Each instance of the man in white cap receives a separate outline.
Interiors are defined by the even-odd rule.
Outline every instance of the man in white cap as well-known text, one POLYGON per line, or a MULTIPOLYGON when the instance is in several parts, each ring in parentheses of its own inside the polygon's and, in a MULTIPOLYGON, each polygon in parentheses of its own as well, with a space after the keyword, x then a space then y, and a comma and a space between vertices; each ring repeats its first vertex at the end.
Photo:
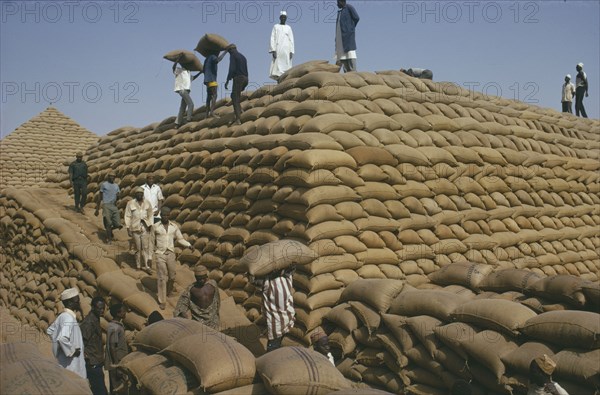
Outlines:
POLYGON ((579 63, 576 67, 578 73, 576 77, 576 90, 575 94, 576 98, 575 106, 576 116, 580 116, 580 112, 582 117, 587 118, 587 115, 583 103, 583 96, 588 97, 588 82, 586 74, 583 70, 583 63, 579 63))
POLYGON ((270 68, 269 77, 277 81, 281 75, 292 67, 292 60, 294 53, 294 39, 292 30, 290 26, 286 25, 287 15, 287 11, 280 11, 280 23, 273 26, 271 37, 269 51, 272 55, 272 60, 270 68))
POLYGON ((565 82, 562 88, 562 100, 561 98, 562 106, 562 112, 567 113, 573 113, 572 108, 572 100, 575 93, 575 88, 574 84, 570 82, 572 76, 568 73, 565 77, 565 82))
POLYGON ((85 361, 84 356, 84 345, 81 331, 76 318, 76 311, 80 311, 79 293, 77 288, 69 288, 61 293, 60 298, 64 306, 64 310, 48 328, 46 333, 50 336, 52 343, 52 350, 55 357, 60 365, 85 379, 87 378, 85 361))
POLYGON ((543 395, 547 394, 552 395, 569 395, 567 391, 563 389, 560 385, 552 380, 552 374, 556 368, 556 364, 548 355, 544 354, 541 356, 537 357, 531 361, 529 376, 529 386, 527 395, 543 395))
POLYGON ((124 217, 125 226, 129 235, 133 240, 135 248, 136 264, 136 269, 141 270, 141 263, 143 262, 145 271, 149 273, 150 269, 148 263, 149 258, 148 254, 149 238, 149 230, 153 223, 153 213, 152 204, 144 198, 144 189, 138 186, 134 191, 135 198, 130 200, 126 206, 124 217))

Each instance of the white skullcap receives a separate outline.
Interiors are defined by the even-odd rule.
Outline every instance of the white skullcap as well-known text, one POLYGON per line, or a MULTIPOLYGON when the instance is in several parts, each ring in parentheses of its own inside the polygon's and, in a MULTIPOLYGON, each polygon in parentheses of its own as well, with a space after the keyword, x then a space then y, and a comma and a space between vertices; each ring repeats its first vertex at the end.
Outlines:
POLYGON ((584 64, 582 63, 579 63, 576 65, 580 67, 583 68, 584 64))
POLYGON ((281 10, 283 11, 280 11, 280 16, 283 15, 283 16, 287 16, 287 12, 285 10, 281 10))
POLYGON ((571 79, 571 75, 569 74, 568 74, 564 77, 571 79))
POLYGON ((61 301, 64 301, 75 297, 79 295, 79 292, 77 288, 70 288, 63 291, 60 296, 61 301))

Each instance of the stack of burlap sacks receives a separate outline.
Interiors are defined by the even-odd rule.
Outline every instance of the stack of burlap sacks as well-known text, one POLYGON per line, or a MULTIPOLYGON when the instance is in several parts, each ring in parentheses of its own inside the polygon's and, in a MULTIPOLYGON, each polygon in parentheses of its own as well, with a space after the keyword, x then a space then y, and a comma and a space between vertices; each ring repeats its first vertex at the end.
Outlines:
POLYGON ((67 170, 69 162, 75 159, 76 152, 85 150, 99 140, 95 134, 82 127, 70 118, 53 107, 49 107, 44 111, 17 128, 0 142, 0 150, 2 154, 0 158, 0 189, 7 187, 21 188, 47 185, 46 182, 57 183, 68 180, 67 170))
POLYGON ((89 383, 76 374, 62 367, 54 360, 44 356, 40 353, 36 346, 24 341, 0 345, 0 360, 2 364, 0 371, 0 385, 3 394, 60 395, 91 395, 89 383))
POLYGON ((470 381, 475 393, 526 393, 530 362, 545 353, 558 363, 554 377, 570 394, 594 394, 600 386, 600 316, 597 312, 600 301, 600 286, 569 275, 542 277, 525 270, 509 269, 493 272, 491 266, 478 264, 449 265, 429 277, 435 283, 419 290, 399 280, 359 280, 346 288, 341 297, 342 303, 332 309, 325 317, 324 326, 335 354, 342 359, 338 367, 349 379, 366 383, 395 393, 430 394, 446 394, 458 378, 470 381))
POLYGON ((249 319, 260 320, 260 301, 238 261, 247 248, 283 238, 303 241, 320 256, 313 262, 300 268, 295 276, 297 323, 294 336, 304 339, 336 303, 344 287, 359 278, 406 279, 412 286, 428 281, 426 275, 454 262, 470 261, 500 268, 521 268, 548 275, 572 274, 594 282, 598 279, 600 236, 599 123, 496 97, 484 97, 451 84, 417 80, 397 72, 337 74, 337 67, 320 61, 294 67, 278 85, 265 86, 243 96, 242 125, 229 126, 234 114, 224 99, 217 103, 219 118, 204 119, 204 108, 197 109, 192 122, 175 130, 173 117, 142 128, 124 128, 113 131, 87 152, 92 180, 88 202, 111 169, 126 196, 151 173, 162 186, 166 206, 174 209, 173 217, 195 249, 181 251, 180 262, 190 264, 201 263, 210 268, 212 278, 246 308, 249 319))
POLYGON ((138 333, 133 344, 136 350, 127 355, 120 363, 120 369, 128 376, 130 394, 137 390, 145 394, 211 394, 215 393, 224 394, 249 395, 270 393, 275 394, 327 394, 343 389, 350 389, 353 385, 324 356, 309 349, 294 347, 285 347, 257 358, 245 347, 232 338, 209 328, 195 321, 177 318, 154 323, 138 333))
MULTIPOLYGON (((0 252, 3 258, 0 294, 1 304, 10 309, 11 314, 45 331, 63 309, 59 296, 64 289, 76 287, 80 290, 83 316, 90 311, 91 298, 97 295, 108 297, 110 303, 122 302, 131 309, 125 320, 128 338, 132 338, 135 330, 140 330, 145 324, 148 315, 159 307, 154 299, 140 287, 136 279, 126 274, 115 261, 107 257, 102 247, 91 243, 78 226, 61 217, 56 211, 47 208, 28 191, 6 188, 0 196, 0 234, 3 241, 0 252)), ((101 325, 105 331, 111 316, 107 312, 105 317, 101 318, 101 325)))

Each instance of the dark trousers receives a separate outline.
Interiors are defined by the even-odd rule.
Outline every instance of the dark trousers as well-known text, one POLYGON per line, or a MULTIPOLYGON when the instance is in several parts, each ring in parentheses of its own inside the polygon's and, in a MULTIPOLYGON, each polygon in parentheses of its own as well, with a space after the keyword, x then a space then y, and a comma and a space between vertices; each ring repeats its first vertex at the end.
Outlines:
POLYGON ((283 337, 280 337, 272 340, 268 340, 266 352, 268 352, 272 351, 281 347, 281 345, 283 337))
POLYGON ((231 96, 233 104, 236 120, 241 121, 241 103, 240 105, 241 97, 241 92, 247 87, 248 83, 248 77, 241 75, 233 78, 233 83, 231 96))
POLYGON ((87 376, 90 386, 93 395, 108 395, 107 390, 105 384, 104 373, 102 365, 86 365, 87 376))
POLYGON ((575 106, 576 116, 580 116, 580 112, 582 117, 587 118, 587 115, 583 104, 583 100, 585 93, 585 87, 577 87, 576 90, 576 99, 575 106))
POLYGON ((213 110, 214 112, 214 107, 216 103, 217 95, 217 86, 212 86, 214 87, 207 86, 206 89, 207 94, 206 103, 206 114, 212 115, 213 110))
POLYGON ((572 108, 572 102, 562 102, 562 112, 565 113, 573 113, 572 108))
POLYGON ((74 198, 75 202, 75 208, 83 208, 86 202, 87 198, 87 181, 79 179, 73 181, 74 198))

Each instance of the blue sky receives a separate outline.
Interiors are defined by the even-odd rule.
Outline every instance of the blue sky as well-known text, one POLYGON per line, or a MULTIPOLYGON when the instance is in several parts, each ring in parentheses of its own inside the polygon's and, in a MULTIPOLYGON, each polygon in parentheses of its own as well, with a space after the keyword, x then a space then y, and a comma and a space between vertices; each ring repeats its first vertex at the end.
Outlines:
MULTIPOLYGON (((281 9, 286 9, 296 38, 295 64, 316 59, 333 60, 336 1, 310 1, 129 1, 109 2, 87 1, 1 1, 0 22, 1 138, 44 109, 53 101, 57 108, 93 132, 103 135, 119 127, 128 125, 141 127, 177 113, 180 98, 173 92, 171 63, 161 58, 167 51, 179 48, 192 49, 204 33, 217 33, 236 43, 249 62, 250 85, 255 87, 271 82, 268 78, 270 56, 267 52, 270 33, 281 9)), ((600 0, 573 1, 472 1, 351 1, 361 17, 357 30, 358 67, 361 72, 416 67, 432 68, 436 81, 451 81, 468 88, 560 110, 560 91, 565 74, 576 75, 575 64, 583 61, 590 83, 590 96, 584 101, 589 117, 600 118, 600 0)), ((200 79, 193 83, 191 94, 197 107, 203 104, 206 95, 200 79)), ((226 57, 219 67, 219 98, 230 93, 223 88, 228 64, 226 57)))

